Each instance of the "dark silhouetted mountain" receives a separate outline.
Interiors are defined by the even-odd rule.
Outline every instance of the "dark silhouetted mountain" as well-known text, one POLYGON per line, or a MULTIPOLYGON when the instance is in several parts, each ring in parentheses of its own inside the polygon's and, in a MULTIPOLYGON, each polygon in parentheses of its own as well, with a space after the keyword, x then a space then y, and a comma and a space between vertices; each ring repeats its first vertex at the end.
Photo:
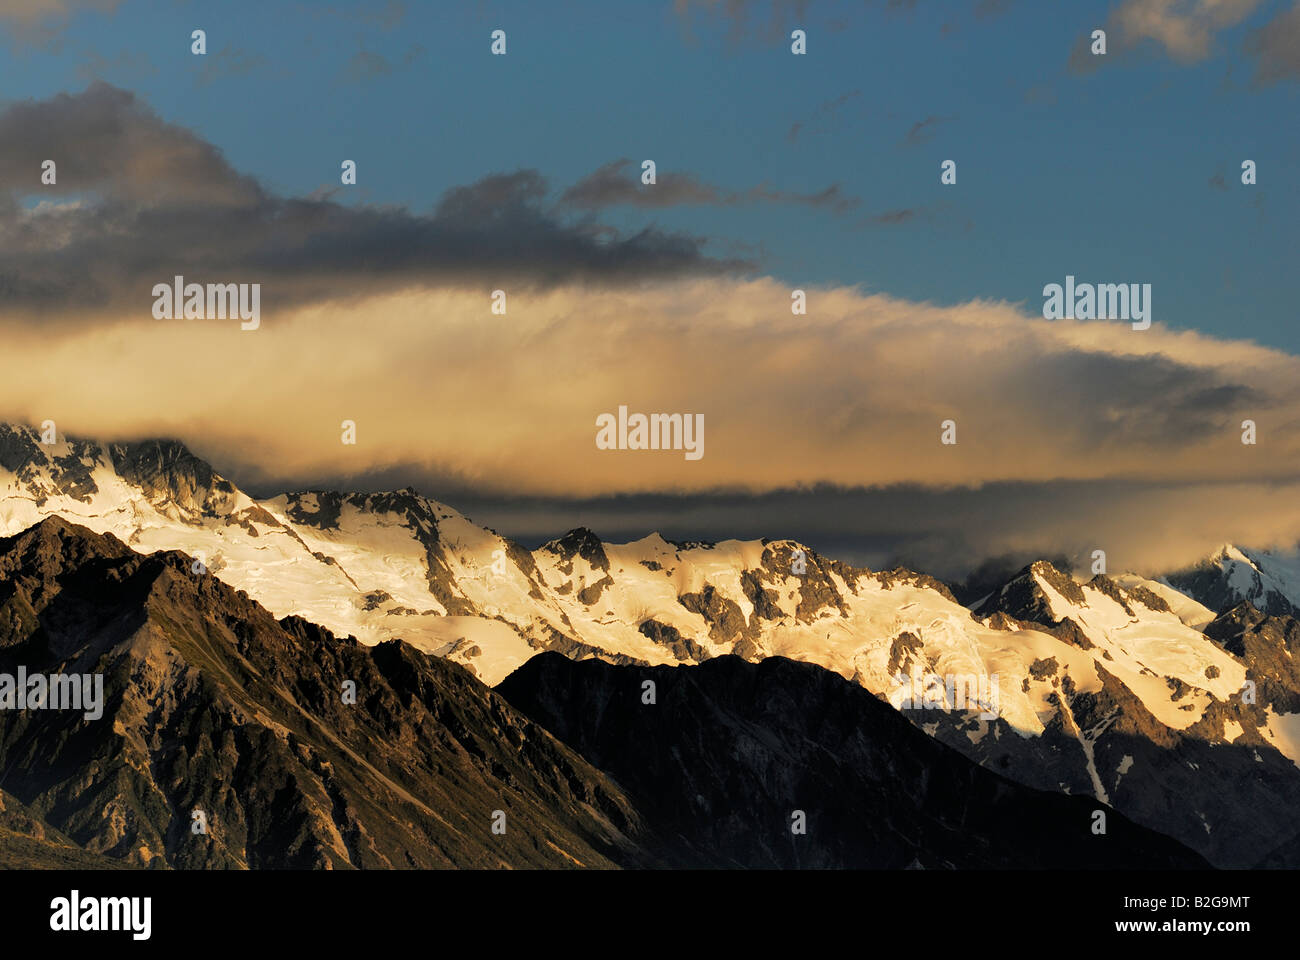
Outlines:
POLYGON ((928 737, 867 691, 820 667, 776 657, 754 664, 733 656, 717 657, 697 666, 667 667, 614 666, 597 660, 576 662, 552 652, 531 659, 496 688, 513 704, 617 780, 661 833, 678 835, 692 848, 732 866, 759 868, 1186 868, 1207 866, 1202 859, 1173 840, 1135 825, 1092 799, 1039 792, 1010 782, 928 737), (1093 812, 1105 810, 1107 834, 1092 834, 1093 812), (806 835, 793 832, 798 810, 805 816, 806 835), (643 703, 646 682, 653 682, 655 703, 643 703))

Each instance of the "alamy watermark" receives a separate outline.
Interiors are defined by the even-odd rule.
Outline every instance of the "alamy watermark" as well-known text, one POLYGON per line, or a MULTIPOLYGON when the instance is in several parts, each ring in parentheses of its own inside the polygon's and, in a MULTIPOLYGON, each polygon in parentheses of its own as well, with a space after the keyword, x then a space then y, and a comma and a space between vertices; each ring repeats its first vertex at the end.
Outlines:
POLYGON ((149 940, 151 935, 151 897, 84 897, 74 888, 68 897, 58 897, 51 900, 50 930, 57 932, 78 932, 89 931, 104 932, 121 931, 130 932, 134 941, 149 940))
POLYGON ((1069 319, 1090 320, 1099 319, 1132 321, 1133 330, 1145 330, 1151 326, 1151 283, 1113 284, 1076 284, 1074 275, 1067 275, 1065 285, 1052 283, 1043 287, 1044 302, 1043 317, 1049 320, 1069 319))
POLYGON ((154 299, 153 314, 154 319, 241 319, 241 330, 256 330, 260 325, 260 283, 207 283, 185 283, 183 275, 176 275, 172 284, 160 283, 151 288, 154 299))
POLYGON ((704 453, 703 446, 704 414, 633 413, 629 415, 627 405, 619 405, 618 414, 602 413, 596 419, 597 432, 595 440, 597 448, 603 450, 682 450, 687 460, 695 461, 701 459, 704 453))
POLYGON ((86 720, 98 720, 103 714, 103 675, 99 673, 91 674, 28 674, 25 666, 18 666, 16 674, 0 673, 0 710, 82 710, 86 720))

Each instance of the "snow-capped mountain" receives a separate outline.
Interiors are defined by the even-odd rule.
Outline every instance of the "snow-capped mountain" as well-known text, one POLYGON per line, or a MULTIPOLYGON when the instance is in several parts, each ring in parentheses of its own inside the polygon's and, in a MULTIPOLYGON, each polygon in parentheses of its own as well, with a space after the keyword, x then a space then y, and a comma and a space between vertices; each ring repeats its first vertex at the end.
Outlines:
POLYGON ((1267 614, 1300 615, 1300 551, 1281 552, 1250 550, 1226 544, 1213 554, 1188 567, 1165 574, 1160 579, 1216 612, 1226 610, 1244 601, 1267 614))
POLYGON ((910 570, 870 571, 826 558, 789 540, 672 543, 655 534, 627 544, 608 544, 580 529, 531 551, 408 489, 384 494, 296 493, 255 501, 173 440, 113 445, 66 439, 47 445, 29 428, 0 426, 0 535, 17 534, 50 514, 117 537, 138 551, 180 550, 196 558, 195 576, 212 575, 243 591, 279 618, 294 615, 371 644, 395 637, 466 666, 488 684, 497 684, 542 649, 619 664, 694 664, 728 653, 753 661, 777 655, 821 665, 895 705, 926 732, 1006 776, 1040 788, 1097 796, 1144 825, 1170 833, 1221 865, 1251 865, 1293 834, 1294 797, 1300 793, 1300 678, 1289 670, 1295 620, 1215 617, 1223 605, 1179 592, 1176 577, 1161 583, 1131 575, 1077 582, 1045 562, 1033 563, 970 610, 936 579, 910 570))
POLYGON ((1248 867, 1267 859, 1282 838, 1295 838, 1295 797, 1300 794, 1300 670, 1295 665, 1300 648, 1300 623, 1288 616, 1269 618, 1245 602, 1219 616, 1163 585, 1131 575, 1113 580, 1102 575, 1082 584, 1039 561, 1024 570, 976 609, 988 624, 1019 632, 1046 630, 1075 650, 1070 658, 1034 662, 1022 683, 1027 691, 1042 690, 1045 720, 1041 733, 1033 737, 1006 736, 1005 719, 996 720, 992 736, 976 736, 971 720, 938 713, 927 728, 942 741, 1017 780, 1044 788, 1089 793, 1143 823, 1166 830, 1222 866, 1248 867))
POLYGON ((12 676, 19 665, 47 674, 94 671, 105 680, 98 718, 63 710, 0 709, 0 864, 6 866, 323 869, 648 867, 928 869, 1037 868, 1046 845, 1054 866, 1073 869, 1206 868, 1205 860, 1174 840, 1108 810, 1110 842, 1098 844, 1090 832, 1096 800, 1048 794, 1012 783, 940 745, 865 690, 822 668, 777 657, 754 664, 729 656, 691 667, 620 666, 548 653, 533 658, 493 691, 457 666, 396 641, 367 647, 298 618, 279 619, 217 578, 193 576, 191 557, 171 551, 145 556, 108 537, 52 516, 0 544, 0 676, 12 676), (795 842, 778 811, 796 809, 813 816, 818 827, 795 842), (657 709, 646 710, 637 692, 648 673, 658 686, 657 709), (208 830, 195 833, 189 827, 194 809, 205 811, 208 830), (507 815, 509 830, 492 831, 488 824, 507 815), (359 697, 339 696, 351 683, 359 697))

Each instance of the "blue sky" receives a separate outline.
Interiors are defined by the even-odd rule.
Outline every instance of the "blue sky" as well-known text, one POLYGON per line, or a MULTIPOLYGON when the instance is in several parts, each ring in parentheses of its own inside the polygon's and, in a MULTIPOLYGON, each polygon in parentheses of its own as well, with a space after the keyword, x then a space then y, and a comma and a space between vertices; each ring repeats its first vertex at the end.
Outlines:
POLYGON ((426 212, 446 189, 498 172, 536 168, 557 192, 619 157, 656 160, 660 175, 677 171, 732 192, 759 186, 809 195, 835 184, 861 202, 853 211, 774 202, 603 211, 601 220, 628 229, 651 223, 710 237, 712 253, 755 257, 761 270, 791 285, 846 284, 941 305, 994 297, 1040 309, 1042 286, 1072 273, 1081 280, 1150 282, 1156 321, 1300 352, 1300 325, 1291 284, 1300 214, 1296 82, 1257 83, 1246 45, 1252 33, 1289 6, 1262 2, 1243 22, 1216 31, 1205 58, 1182 64, 1151 40, 1112 53, 1102 69, 1080 74, 1067 66, 1072 47, 1119 4, 1011 1, 998 14, 978 16, 976 3, 807 3, 802 15, 757 2, 742 26, 701 3, 681 12, 668 2, 299 5, 233 2, 211 6, 125 1, 111 14, 76 10, 40 43, 15 24, 0 76, 7 101, 82 90, 93 77, 133 91, 168 121, 191 129, 276 193, 302 195, 335 185, 341 159, 357 160, 360 183, 341 202, 400 205, 426 212), (808 55, 790 55, 787 27, 808 30, 808 55), (499 26, 508 33, 508 56, 489 56, 489 32, 499 26), (206 58, 189 54, 189 32, 199 26, 209 34, 206 58), (1259 185, 1239 184, 1241 160, 1258 162, 1259 185), (958 185, 939 184, 939 164, 958 161, 958 185), (873 223, 868 217, 911 210, 903 223, 873 223))

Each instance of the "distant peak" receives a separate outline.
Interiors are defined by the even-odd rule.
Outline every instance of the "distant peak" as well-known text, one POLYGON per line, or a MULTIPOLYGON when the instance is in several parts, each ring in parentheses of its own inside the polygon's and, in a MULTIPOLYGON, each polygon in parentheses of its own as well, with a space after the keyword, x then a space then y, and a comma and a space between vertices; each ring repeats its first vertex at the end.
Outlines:
POLYGON ((571 530, 562 537, 544 544, 542 548, 570 560, 574 555, 582 557, 594 568, 608 570, 609 564, 602 541, 594 532, 585 527, 578 527, 571 530))
POLYGON ((1255 566, 1254 560, 1244 551, 1231 543, 1225 543, 1219 547, 1212 557, 1217 560, 1230 560, 1255 566))

